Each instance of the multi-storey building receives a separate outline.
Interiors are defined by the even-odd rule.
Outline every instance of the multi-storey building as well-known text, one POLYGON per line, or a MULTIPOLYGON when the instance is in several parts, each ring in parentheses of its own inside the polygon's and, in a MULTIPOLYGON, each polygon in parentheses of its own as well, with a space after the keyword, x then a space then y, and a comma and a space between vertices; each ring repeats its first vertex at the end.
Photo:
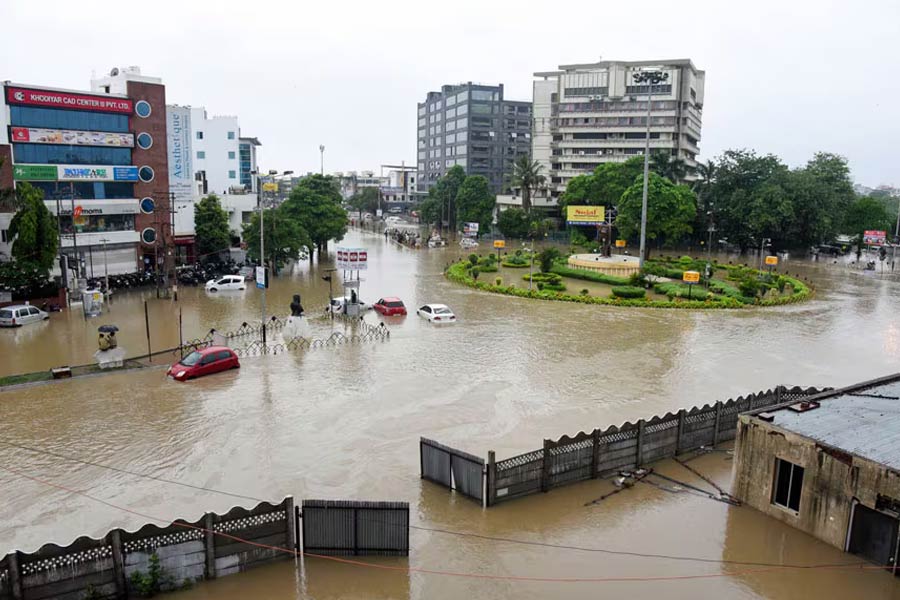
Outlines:
MULTIPOLYGON (((153 261, 164 262, 171 235, 169 202, 165 102, 165 89, 160 79, 141 75, 138 68, 114 69, 106 79, 92 81, 93 93, 5 82, 0 107, 0 154, 7 158, 16 187, 26 181, 42 191, 49 211, 58 216, 61 255, 81 278, 102 273, 123 273, 152 268, 153 261)), ((3 230, 1 252, 9 255, 9 238, 3 230)), ((0 216, 1 223, 8 223, 11 213, 0 216)), ((4 188, 14 182, 0 181, 4 188)))
POLYGON ((543 166, 551 197, 557 197, 573 177, 590 172, 599 164, 607 162, 623 162, 633 156, 643 154, 647 137, 648 93, 652 102, 650 109, 650 153, 661 151, 681 160, 690 168, 695 168, 701 133, 705 72, 697 69, 689 59, 651 61, 603 61, 591 64, 561 65, 557 71, 535 73, 533 88, 534 123, 533 157, 543 166), (648 69, 660 70, 669 76, 651 90, 649 85, 633 81, 635 73, 648 69))
POLYGON ((512 172, 512 165, 517 156, 530 154, 531 148, 531 103, 505 100, 503 96, 503 85, 494 86, 469 83, 442 86, 441 92, 428 92, 425 102, 418 104, 418 154, 417 159, 418 191, 425 194, 453 165, 461 165, 469 175, 485 175, 496 193, 500 193, 509 187, 508 179, 512 172))
POLYGON ((261 146, 260 141, 254 137, 241 137, 239 140, 239 165, 240 183, 245 189, 254 193, 256 193, 257 179, 252 173, 257 170, 257 147, 261 146))

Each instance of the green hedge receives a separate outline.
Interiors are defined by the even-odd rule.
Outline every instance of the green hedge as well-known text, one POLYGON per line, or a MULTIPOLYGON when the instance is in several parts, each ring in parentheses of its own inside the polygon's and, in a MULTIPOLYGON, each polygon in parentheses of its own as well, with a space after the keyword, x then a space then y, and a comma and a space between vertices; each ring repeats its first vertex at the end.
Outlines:
POLYGON ((529 275, 523 275, 522 278, 525 281, 540 282, 544 283, 561 284, 563 279, 560 275, 553 273, 534 273, 529 275))
POLYGON ((605 274, 588 270, 572 268, 556 262, 550 272, 566 277, 611 285, 620 286, 628 285, 630 279, 605 274))
MULTIPOLYGON (((748 305, 730 296, 717 297, 710 294, 703 300, 695 298, 699 289, 694 289, 694 298, 690 300, 676 295, 674 299, 667 301, 642 298, 627 299, 616 297, 612 298, 586 295, 573 295, 557 291, 528 289, 511 286, 496 285, 481 281, 476 281, 470 276, 467 261, 451 265, 445 274, 448 279, 475 289, 494 293, 527 298, 629 307, 701 309, 726 309, 743 308, 748 305)), ((778 298, 758 301, 757 306, 774 306, 799 302, 811 297, 812 291, 804 283, 792 277, 788 277, 788 283, 792 288, 792 295, 778 298)))
POLYGON ((611 291, 614 297, 625 298, 642 298, 646 297, 646 290, 643 288, 631 286, 621 286, 617 287, 613 287, 611 291))
POLYGON ((530 264, 526 261, 520 263, 518 262, 510 262, 506 260, 501 262, 502 266, 510 268, 527 268, 530 264))

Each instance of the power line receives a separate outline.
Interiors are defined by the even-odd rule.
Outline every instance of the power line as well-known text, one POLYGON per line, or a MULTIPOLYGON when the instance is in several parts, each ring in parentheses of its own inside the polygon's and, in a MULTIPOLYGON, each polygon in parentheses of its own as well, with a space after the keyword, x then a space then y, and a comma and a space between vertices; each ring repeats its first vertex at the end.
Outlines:
MULTIPOLYGON (((864 563, 843 563, 804 565, 751 561, 743 561, 641 552, 561 544, 531 540, 526 540, 439 528, 428 527, 410 524, 409 528, 421 531, 519 545, 632 557, 718 564, 769 567, 788 569, 805 569, 829 567, 847 567, 859 565, 864 563)), ((152 475, 81 459, 6 441, 0 439, 0 444, 77 463, 110 470, 117 472, 201 491, 257 502, 268 502, 268 500, 252 496, 234 493, 164 478, 152 475)), ((382 522, 386 525, 398 525, 394 523, 382 522)))
MULTIPOLYGON (((48 486, 75 494, 124 512, 162 523, 205 532, 257 547, 269 549, 289 554, 296 557, 318 558, 340 563, 374 569, 410 573, 417 573, 475 579, 543 583, 590 583, 670 581, 714 578, 779 571, 784 567, 772 567, 739 571, 700 574, 632 577, 570 577, 564 578, 510 575, 497 575, 402 566, 394 566, 310 553, 252 541, 223 532, 211 530, 199 526, 181 522, 173 522, 115 504, 81 491, 35 477, 6 466, 0 466, 0 469, 48 486)), ((809 567, 826 569, 854 568, 883 570, 884 566, 860 565, 809 567)))

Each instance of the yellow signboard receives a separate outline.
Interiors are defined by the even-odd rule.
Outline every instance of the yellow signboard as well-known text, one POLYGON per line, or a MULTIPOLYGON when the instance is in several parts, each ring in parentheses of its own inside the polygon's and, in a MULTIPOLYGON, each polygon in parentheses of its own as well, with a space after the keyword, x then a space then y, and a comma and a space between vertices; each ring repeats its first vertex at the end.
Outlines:
POLYGON ((778 257, 776 256, 767 256, 765 259, 765 264, 770 266, 774 266, 778 264, 778 257))
POLYGON ((618 248, 622 248, 626 247, 626 240, 619 239, 621 240, 615 240, 615 246, 618 248))
POLYGON ((262 188, 264 192, 276 192, 280 189, 277 183, 267 182, 269 183, 263 183, 262 188))
POLYGON ((494 240, 493 245, 494 248, 505 248, 505 240, 494 240))
POLYGON ((684 271, 683 276, 683 281, 687 283, 698 283, 700 279, 700 273, 697 271, 684 271))
POLYGON ((573 206, 567 206, 567 224, 572 225, 596 225, 605 222, 605 207, 601 206, 573 206))

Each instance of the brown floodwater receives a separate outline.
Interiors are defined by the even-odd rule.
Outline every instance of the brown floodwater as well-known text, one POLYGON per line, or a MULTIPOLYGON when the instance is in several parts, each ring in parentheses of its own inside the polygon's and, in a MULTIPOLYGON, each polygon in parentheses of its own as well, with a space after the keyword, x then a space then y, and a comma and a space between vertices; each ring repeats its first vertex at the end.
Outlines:
MULTIPOLYGON (((193 484, 274 500, 284 497, 409 501, 413 525, 557 544, 748 562, 811 564, 851 562, 849 556, 745 507, 735 508, 697 495, 641 485, 587 508, 584 504, 612 489, 608 481, 586 482, 485 510, 419 478, 418 438, 423 435, 483 456, 492 448, 500 459, 540 447, 542 439, 660 414, 782 384, 836 386, 897 371, 900 363, 900 282, 887 275, 866 276, 843 265, 788 260, 784 267, 814 280, 818 294, 808 303, 766 310, 690 311, 621 308, 531 301, 481 293, 446 282, 440 271, 460 250, 410 250, 385 242, 383 237, 353 232, 346 242, 370 248, 370 270, 363 275, 361 298, 399 295, 411 309, 425 302, 446 302, 460 318, 454 326, 434 327, 413 316, 389 319, 391 341, 244 359, 240 370, 181 384, 165 379, 163 370, 143 370, 0 392, 3 413, 0 439, 193 484)), ((411 558, 373 560, 376 564, 499 576, 574 578, 705 576, 691 579, 592 583, 540 583, 380 570, 310 559, 280 563, 201 585, 175 598, 566 598, 578 595, 647 598, 845 598, 900 599, 900 579, 869 569, 792 570, 629 556, 515 544, 413 529, 411 558)), ((143 300, 148 299, 153 349, 178 344, 178 309, 182 310, 185 339, 260 318, 259 291, 211 295, 198 288, 180 288, 179 301, 157 300, 152 292, 119 293, 103 318, 86 321, 76 312, 54 314, 49 323, 0 332, 1 374, 91 362, 99 323, 118 324, 120 344, 132 355, 146 352, 143 300)), ((32 551, 48 541, 66 545, 80 535, 100 536, 113 527, 136 528, 146 520, 0 470, 0 554, 13 549, 32 551)), ((207 511, 225 512, 234 499, 0 446, 0 463, 163 519, 195 518, 207 511)), ((324 307, 329 291, 320 277, 329 265, 303 265, 275 280, 267 295, 270 311, 285 316, 292 293, 300 293, 310 315, 324 307)), ((699 458, 692 464, 726 487, 731 479, 730 454, 717 452, 699 458)), ((657 466, 663 473, 704 486, 673 461, 657 466)), ((318 320, 311 325, 318 338, 341 326, 318 320)))

